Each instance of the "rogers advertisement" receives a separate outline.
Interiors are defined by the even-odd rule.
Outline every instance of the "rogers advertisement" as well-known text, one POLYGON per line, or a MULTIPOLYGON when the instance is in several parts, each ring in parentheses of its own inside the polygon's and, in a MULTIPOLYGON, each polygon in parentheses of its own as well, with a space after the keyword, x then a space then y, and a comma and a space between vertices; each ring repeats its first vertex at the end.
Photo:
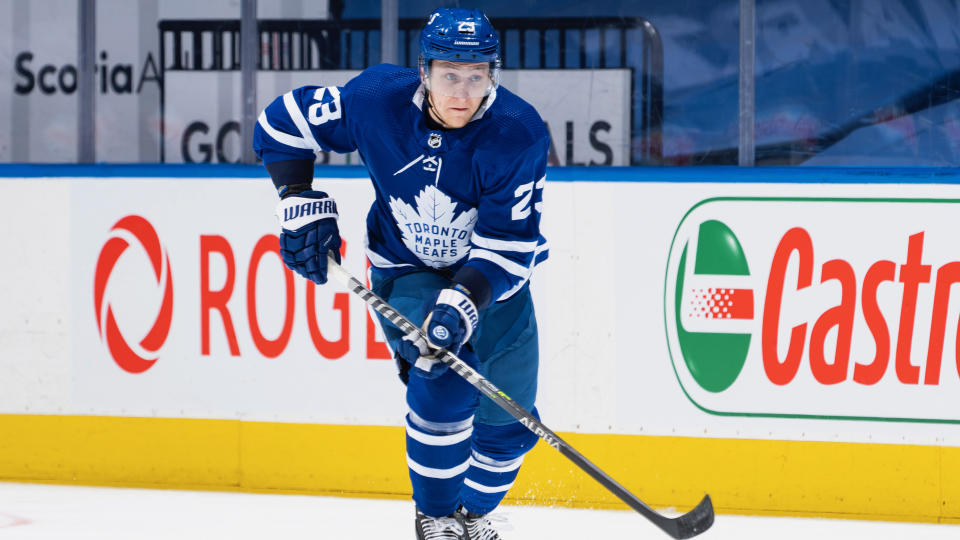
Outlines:
MULTIPOLYGON (((150 179, 110 185, 90 184, 75 190, 71 223, 75 266, 71 275, 73 296, 75 405, 91 413, 160 416, 195 416, 270 420, 280 414, 285 420, 342 423, 342 410, 354 410, 363 423, 395 424, 403 415, 402 386, 395 377, 394 362, 375 324, 360 302, 349 302, 348 293, 332 286, 317 287, 284 268, 278 254, 278 227, 271 211, 277 199, 268 180, 221 180, 194 182, 171 179, 150 179), (104 200, 127 201, 115 209, 104 200), (324 419, 324 410, 337 412, 324 419)), ((362 219, 341 220, 344 266, 357 276, 365 276, 362 219)), ((373 198, 369 180, 335 181, 339 207, 362 217, 373 198)))

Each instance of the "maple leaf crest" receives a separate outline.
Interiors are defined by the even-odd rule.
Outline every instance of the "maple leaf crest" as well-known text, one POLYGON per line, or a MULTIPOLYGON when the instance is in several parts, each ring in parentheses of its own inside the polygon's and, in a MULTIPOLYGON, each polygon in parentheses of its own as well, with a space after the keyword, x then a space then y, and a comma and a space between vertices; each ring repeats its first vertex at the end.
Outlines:
POLYGON ((400 231, 405 245, 430 267, 441 268, 452 264, 466 256, 470 248, 469 244, 473 229, 477 220, 477 211, 474 207, 458 214, 456 210, 457 203, 433 185, 428 185, 414 197, 416 209, 401 199, 390 197, 390 208, 400 231))

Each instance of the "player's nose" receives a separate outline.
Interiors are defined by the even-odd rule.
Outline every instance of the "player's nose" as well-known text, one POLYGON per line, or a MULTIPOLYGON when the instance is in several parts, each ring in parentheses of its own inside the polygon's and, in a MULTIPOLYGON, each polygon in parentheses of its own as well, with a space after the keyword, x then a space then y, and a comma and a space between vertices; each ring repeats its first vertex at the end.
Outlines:
POLYGON ((466 100, 470 98, 470 93, 469 89, 466 85, 460 84, 456 85, 451 93, 453 94, 451 97, 458 101, 462 101, 466 100))

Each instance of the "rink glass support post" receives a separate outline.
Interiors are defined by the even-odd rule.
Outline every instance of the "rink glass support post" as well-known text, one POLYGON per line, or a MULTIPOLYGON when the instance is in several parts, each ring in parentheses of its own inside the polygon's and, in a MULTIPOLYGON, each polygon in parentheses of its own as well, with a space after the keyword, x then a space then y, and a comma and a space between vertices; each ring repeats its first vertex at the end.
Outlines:
POLYGON ((399 23, 398 0, 381 0, 381 63, 397 64, 399 59, 398 48, 398 29, 399 23))
POLYGON ((241 130, 242 138, 241 159, 242 163, 251 164, 256 164, 256 157, 252 147, 254 126, 257 116, 257 93, 256 76, 260 57, 259 34, 257 18, 257 0, 242 0, 241 13, 241 29, 240 33, 241 57, 242 117, 241 130))
POLYGON ((739 112, 738 117, 739 121, 738 164, 742 167, 751 167, 755 165, 755 53, 756 49, 755 40, 756 29, 755 0, 739 0, 739 112))
POLYGON ((78 101, 77 146, 77 163, 94 163, 96 159, 96 127, 95 123, 96 99, 95 89, 96 35, 96 0, 80 0, 78 4, 78 56, 77 91, 78 101))

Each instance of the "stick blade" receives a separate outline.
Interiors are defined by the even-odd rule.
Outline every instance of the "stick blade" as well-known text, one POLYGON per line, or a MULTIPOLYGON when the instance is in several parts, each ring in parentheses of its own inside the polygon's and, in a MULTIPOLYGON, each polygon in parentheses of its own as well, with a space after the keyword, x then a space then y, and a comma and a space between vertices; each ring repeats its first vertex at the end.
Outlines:
POLYGON ((710 496, 706 495, 696 507, 687 513, 672 520, 674 526, 672 531, 667 531, 672 536, 677 539, 688 539, 698 535, 710 528, 714 522, 714 512, 710 496))

